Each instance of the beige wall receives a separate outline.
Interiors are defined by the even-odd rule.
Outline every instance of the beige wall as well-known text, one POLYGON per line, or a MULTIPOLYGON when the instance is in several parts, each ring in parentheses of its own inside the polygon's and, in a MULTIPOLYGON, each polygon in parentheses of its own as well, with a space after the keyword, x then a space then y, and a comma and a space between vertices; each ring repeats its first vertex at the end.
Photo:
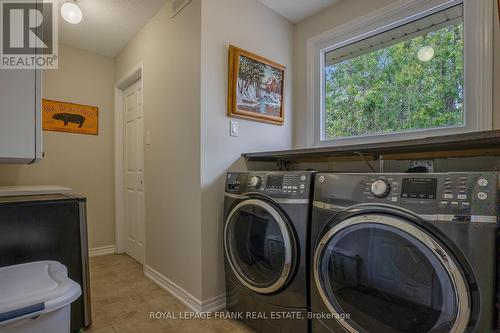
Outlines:
POLYGON ((114 193, 113 144, 114 129, 113 116, 113 92, 114 70, 113 59, 62 45, 59 47, 59 70, 46 70, 43 75, 43 97, 49 99, 95 106, 99 107, 99 135, 95 136, 54 132, 43 132, 45 158, 39 164, 24 166, 0 165, 0 185, 60 185, 71 187, 75 192, 88 197, 88 214, 89 248, 114 245, 114 193))
POLYGON ((494 33, 494 83, 493 88, 494 102, 493 106, 494 118, 494 129, 500 129, 500 24, 497 7, 495 8, 494 33))
POLYGON ((222 213, 225 173, 229 168, 241 170, 245 168, 240 158, 242 152, 291 148, 292 140, 292 94, 291 87, 293 58, 293 25, 286 20, 255 0, 212 0, 203 2, 202 11, 202 147, 202 224, 203 246, 203 301, 225 293, 224 280, 222 226, 222 213), (227 115, 228 47, 230 43, 287 66, 285 126, 279 126, 239 119, 239 137, 229 137, 229 119, 227 115))
MULTIPOLYGON (((308 108, 307 101, 307 78, 306 74, 307 66, 307 40, 315 36, 388 5, 398 0, 343 0, 318 14, 307 19, 295 25, 294 34, 294 84, 293 88, 294 96, 294 147, 304 147, 306 144, 306 125, 308 108)), ((500 129, 500 31, 497 18, 495 20, 495 52, 494 56, 495 62, 495 73, 494 94, 495 98, 494 117, 494 126, 500 129)))
POLYGON ((172 20, 170 1, 165 5, 116 58, 116 75, 114 79, 119 80, 142 60, 144 65, 144 108, 145 130, 150 132, 151 144, 145 147, 146 250, 146 264, 189 292, 196 298, 201 299, 201 201, 200 178, 200 108, 201 0, 194 0, 172 20))

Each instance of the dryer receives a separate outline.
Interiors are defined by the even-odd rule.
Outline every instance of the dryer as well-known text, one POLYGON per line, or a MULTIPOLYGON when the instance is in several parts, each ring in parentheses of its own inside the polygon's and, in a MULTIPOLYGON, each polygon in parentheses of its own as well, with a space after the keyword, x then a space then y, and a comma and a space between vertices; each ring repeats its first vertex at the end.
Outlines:
POLYGON ((477 333, 490 332, 495 328, 495 291, 499 177, 498 173, 450 173, 446 174, 318 174, 316 179, 312 224, 312 274, 311 289, 312 333, 368 332, 375 333, 409 332, 422 333, 430 332, 454 333, 473 332, 477 333))
POLYGON ((227 309, 249 326, 259 332, 308 332, 307 313, 308 309, 309 267, 309 235, 313 177, 313 172, 232 172, 227 174, 224 211, 224 242, 227 300, 227 309))

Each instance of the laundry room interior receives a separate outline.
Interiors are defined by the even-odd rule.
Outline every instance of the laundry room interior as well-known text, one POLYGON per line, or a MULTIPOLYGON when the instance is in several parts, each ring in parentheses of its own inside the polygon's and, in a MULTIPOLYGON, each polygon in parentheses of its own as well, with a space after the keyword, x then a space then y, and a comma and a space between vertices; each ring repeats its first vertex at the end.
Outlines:
POLYGON ((500 330, 500 0, 0 0, 0 333, 165 333, 169 332, 272 333, 482 333, 500 330))

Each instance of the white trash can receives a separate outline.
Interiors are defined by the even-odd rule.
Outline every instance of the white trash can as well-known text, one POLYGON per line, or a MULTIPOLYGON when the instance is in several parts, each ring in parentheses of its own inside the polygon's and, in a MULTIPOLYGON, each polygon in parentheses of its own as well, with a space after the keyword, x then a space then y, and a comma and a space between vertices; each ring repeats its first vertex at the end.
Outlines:
POLYGON ((80 285, 68 278, 67 269, 64 265, 53 261, 43 261, 0 268, 0 333, 70 333, 70 304, 81 296, 81 290, 80 285))

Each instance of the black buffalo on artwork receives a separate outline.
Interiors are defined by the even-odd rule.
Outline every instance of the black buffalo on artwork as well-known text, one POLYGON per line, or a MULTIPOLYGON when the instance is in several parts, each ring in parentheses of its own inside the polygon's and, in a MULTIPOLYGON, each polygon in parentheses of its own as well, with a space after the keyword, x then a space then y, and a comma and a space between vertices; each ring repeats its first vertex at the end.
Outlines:
POLYGON ((70 123, 74 123, 79 125, 79 128, 81 128, 85 122, 86 118, 80 115, 75 114, 63 113, 59 113, 52 115, 52 119, 59 120, 64 122, 64 126, 66 126, 70 123))

